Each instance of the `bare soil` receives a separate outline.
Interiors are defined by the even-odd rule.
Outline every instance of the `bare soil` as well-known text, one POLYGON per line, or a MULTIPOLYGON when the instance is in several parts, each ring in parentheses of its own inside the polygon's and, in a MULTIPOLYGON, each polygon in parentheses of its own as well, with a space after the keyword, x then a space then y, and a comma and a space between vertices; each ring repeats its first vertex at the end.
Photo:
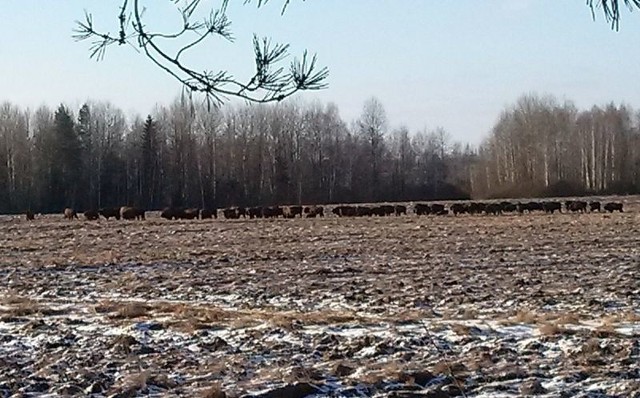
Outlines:
POLYGON ((468 397, 524 396, 640 397, 640 215, 634 198, 623 213, 480 216, 410 216, 380 218, 166 221, 153 214, 145 221, 67 221, 60 215, 44 216, 30 222, 16 216, 0 216, 0 396, 201 396, 327 396, 461 396, 460 387, 468 397))

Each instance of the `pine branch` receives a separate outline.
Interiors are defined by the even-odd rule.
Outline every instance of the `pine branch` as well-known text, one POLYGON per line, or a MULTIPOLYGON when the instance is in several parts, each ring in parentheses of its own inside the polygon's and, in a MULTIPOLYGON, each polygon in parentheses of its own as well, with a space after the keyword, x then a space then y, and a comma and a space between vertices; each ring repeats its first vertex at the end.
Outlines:
MULTIPOLYGON (((305 50, 300 61, 295 58, 289 67, 289 72, 285 73, 286 68, 282 64, 288 57, 289 44, 272 43, 268 38, 259 39, 254 34, 253 43, 255 74, 245 82, 238 80, 230 73, 222 69, 216 71, 204 70, 197 70, 186 63, 183 59, 186 52, 198 50, 208 37, 218 37, 233 43, 234 38, 230 28, 232 23, 225 14, 230 0, 223 0, 219 9, 211 8, 207 17, 202 20, 193 20, 202 7, 202 0, 173 0, 176 10, 181 15, 182 25, 174 32, 152 32, 147 26, 143 8, 138 0, 121 0, 117 34, 99 31, 95 27, 92 14, 85 12, 85 21, 76 21, 73 38, 78 41, 91 41, 90 50, 90 57, 99 60, 104 59, 107 48, 115 44, 121 45, 126 44, 132 45, 148 58, 155 65, 178 81, 191 93, 204 93, 207 103, 219 105, 231 97, 241 98, 248 101, 262 103, 280 101, 300 91, 323 89, 327 87, 328 69, 317 65, 317 55, 310 56, 305 50), (185 39, 189 41, 175 50, 169 50, 171 42, 185 39)), ((267 4, 270 0, 256 0, 257 8, 267 4)), ((282 10, 283 14, 291 2, 285 0, 282 10)), ((245 0, 244 4, 250 4, 253 0, 245 0)))

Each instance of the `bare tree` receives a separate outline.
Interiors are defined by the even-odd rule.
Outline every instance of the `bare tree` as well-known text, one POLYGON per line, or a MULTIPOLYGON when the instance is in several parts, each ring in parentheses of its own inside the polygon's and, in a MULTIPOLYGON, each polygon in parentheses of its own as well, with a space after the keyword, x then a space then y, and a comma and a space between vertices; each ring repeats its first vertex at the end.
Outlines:
MULTIPOLYGON (((182 22, 173 32, 155 31, 145 16, 144 10, 157 4, 143 6, 141 0, 121 0, 120 11, 117 18, 118 24, 117 34, 96 30, 92 14, 85 12, 85 20, 76 22, 74 37, 77 41, 91 40, 90 56, 102 60, 108 47, 115 45, 130 45, 137 49, 157 66, 181 83, 191 93, 195 92, 204 93, 208 104, 218 105, 230 97, 237 97, 253 102, 267 102, 280 101, 301 90, 318 90, 326 87, 328 68, 317 66, 317 57, 304 52, 300 59, 294 59, 286 69, 281 63, 288 57, 289 44, 273 44, 270 39, 260 38, 254 34, 253 43, 255 73, 245 81, 235 77, 228 71, 215 67, 210 70, 199 70, 185 61, 186 55, 202 46, 209 38, 216 37, 229 41, 235 40, 230 28, 231 23, 226 12, 230 0, 222 0, 219 7, 207 7, 202 0, 172 0, 182 22)), ((257 0, 258 7, 263 6, 269 0, 257 0)), ((285 0, 283 13, 289 2, 285 0)), ((245 0, 244 5, 252 1, 245 0)))

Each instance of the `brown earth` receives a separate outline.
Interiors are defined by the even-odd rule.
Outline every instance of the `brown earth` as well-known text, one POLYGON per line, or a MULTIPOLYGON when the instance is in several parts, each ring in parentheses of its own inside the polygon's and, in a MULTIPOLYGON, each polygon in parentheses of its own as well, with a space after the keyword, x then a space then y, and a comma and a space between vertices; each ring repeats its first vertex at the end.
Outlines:
POLYGON ((128 396, 174 394, 188 396, 224 391, 230 396, 261 393, 304 394, 457 396, 461 386, 469 396, 538 394, 576 396, 590 388, 607 396, 632 396, 639 393, 640 331, 640 215, 631 203, 622 214, 588 214, 358 218, 337 219, 165 221, 153 214, 145 221, 69 221, 60 216, 45 216, 32 221, 6 216, 0 217, 0 342, 0 397, 12 393, 74 393, 128 396))

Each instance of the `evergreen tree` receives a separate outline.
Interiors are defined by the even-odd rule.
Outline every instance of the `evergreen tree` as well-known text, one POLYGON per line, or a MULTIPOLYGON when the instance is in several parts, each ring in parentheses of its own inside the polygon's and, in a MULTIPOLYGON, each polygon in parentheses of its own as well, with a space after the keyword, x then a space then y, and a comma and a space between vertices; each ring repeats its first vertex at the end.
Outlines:
POLYGON ((53 159, 51 167, 52 171, 52 190, 51 205, 60 210, 66 206, 75 206, 80 204, 78 198, 80 177, 81 175, 81 145, 74 124, 72 117, 69 111, 64 105, 60 105, 54 115, 53 146, 51 149, 53 159))
POLYGON ((146 208, 157 208, 162 205, 158 202, 158 194, 157 190, 158 184, 159 165, 158 152, 158 134, 156 124, 149 114, 142 130, 141 142, 140 180, 140 188, 143 204, 146 208))

